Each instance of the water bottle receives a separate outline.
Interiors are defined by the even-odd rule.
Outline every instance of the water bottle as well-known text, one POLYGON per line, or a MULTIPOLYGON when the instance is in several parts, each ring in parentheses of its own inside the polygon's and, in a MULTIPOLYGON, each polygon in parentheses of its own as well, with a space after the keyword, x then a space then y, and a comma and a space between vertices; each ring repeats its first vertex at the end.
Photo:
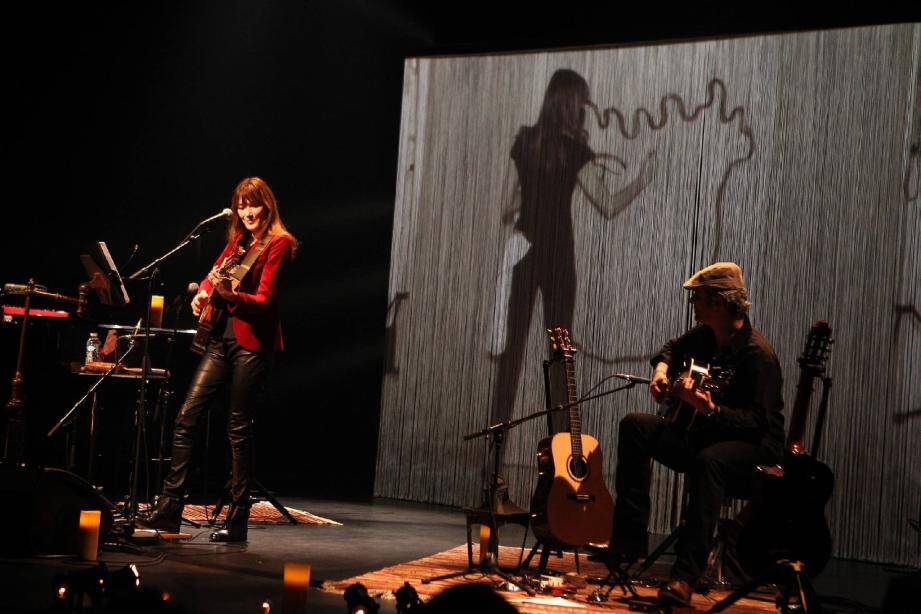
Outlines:
POLYGON ((85 360, 86 364, 93 362, 98 362, 99 356, 100 340, 96 332, 91 332, 86 345, 86 356, 85 360))

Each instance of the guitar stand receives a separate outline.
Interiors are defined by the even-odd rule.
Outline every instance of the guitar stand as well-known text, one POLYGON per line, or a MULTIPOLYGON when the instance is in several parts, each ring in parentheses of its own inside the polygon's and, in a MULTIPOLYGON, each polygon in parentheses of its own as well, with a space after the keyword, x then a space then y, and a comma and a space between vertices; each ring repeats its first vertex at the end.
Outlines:
POLYGON ((781 579, 777 584, 779 593, 775 601, 778 611, 785 614, 796 612, 819 614, 824 612, 813 586, 805 573, 805 566, 801 561, 791 560, 779 560, 772 568, 751 580, 719 602, 705 613, 709 614, 723 611, 742 598, 755 591, 758 587, 771 581, 781 579), (791 597, 795 598, 793 608, 790 603, 791 597))
MULTIPOLYGON (((538 565, 536 569, 537 573, 543 573, 547 570, 547 566, 550 555, 555 553, 558 558, 562 558, 564 546, 560 544, 537 541, 532 547, 529 553, 520 566, 521 568, 525 569, 529 568, 531 562, 538 550, 540 550, 540 555, 538 565)), ((580 562, 579 549, 575 547, 574 553, 576 572, 580 574, 580 562)))
POLYGON ((658 580, 648 580, 641 578, 654 564, 679 538, 684 527, 683 522, 674 528, 669 535, 644 560, 641 566, 630 576, 632 581, 641 585, 650 586, 658 586, 662 583, 658 580))
MULTIPOLYGON (((270 503, 281 515, 285 517, 290 524, 296 525, 299 521, 256 479, 252 478, 251 499, 257 500, 262 499, 270 503)), ((216 503, 213 511, 208 519, 208 524, 212 526, 216 525, 221 512, 227 503, 227 493, 229 492, 230 482, 228 481, 225 485, 224 490, 216 503)))
POLYGON ((630 576, 629 569, 633 563, 629 561, 605 561, 604 563, 610 573, 600 583, 609 587, 605 592, 599 589, 592 592, 588 597, 588 601, 594 603, 601 603, 609 601, 610 595, 615 588, 619 588, 623 593, 625 599, 636 599, 640 597, 633 586, 633 581, 630 576))

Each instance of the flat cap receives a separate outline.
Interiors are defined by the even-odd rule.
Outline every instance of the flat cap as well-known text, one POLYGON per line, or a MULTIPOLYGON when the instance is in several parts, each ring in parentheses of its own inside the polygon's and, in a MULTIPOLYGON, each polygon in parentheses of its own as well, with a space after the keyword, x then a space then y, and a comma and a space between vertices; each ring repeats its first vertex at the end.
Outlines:
POLYGON ((684 289, 707 288, 715 290, 746 290, 740 267, 733 262, 718 262, 701 269, 688 279, 683 285, 684 289))

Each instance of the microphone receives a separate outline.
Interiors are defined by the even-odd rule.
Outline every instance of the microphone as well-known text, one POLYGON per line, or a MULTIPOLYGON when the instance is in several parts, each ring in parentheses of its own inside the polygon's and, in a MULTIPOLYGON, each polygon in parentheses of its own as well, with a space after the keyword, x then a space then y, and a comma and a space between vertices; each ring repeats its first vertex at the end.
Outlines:
POLYGON ((652 379, 643 377, 622 373, 615 373, 615 377, 622 379, 631 383, 632 384, 649 384, 652 379))
POLYGON ((195 282, 188 283, 188 285, 184 293, 177 294, 172 303, 170 310, 171 311, 178 314, 186 300, 196 295, 199 290, 199 284, 195 282))
POLYGON ((195 228, 198 229, 208 226, 222 219, 226 219, 232 217, 232 211, 228 208, 224 208, 221 212, 210 217, 200 222, 195 228))

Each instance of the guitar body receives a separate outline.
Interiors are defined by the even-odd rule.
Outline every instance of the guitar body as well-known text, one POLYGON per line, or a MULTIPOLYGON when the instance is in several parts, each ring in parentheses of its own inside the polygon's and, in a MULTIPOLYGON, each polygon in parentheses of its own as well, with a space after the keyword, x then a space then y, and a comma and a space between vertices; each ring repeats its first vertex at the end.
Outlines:
MULTIPOLYGON (((191 344, 191 350, 200 355, 204 354, 212 338, 216 327, 221 322, 227 307, 227 302, 216 293, 212 292, 202 309, 197 328, 191 344)), ((239 279, 230 276, 230 272, 241 263, 246 253, 245 249, 238 244, 230 254, 215 271, 218 277, 230 278, 232 288, 235 292, 239 284, 239 279)))
MULTIPOLYGON (((203 307, 197 328, 190 347, 192 351, 200 355, 204 353, 213 336, 215 328, 222 320, 227 308, 227 302, 216 293, 212 293, 209 297, 207 304, 203 307)), ((232 288, 236 290, 237 283, 234 279, 231 284, 232 288)))
POLYGON ((589 435, 581 435, 583 455, 578 460, 574 457, 569 433, 558 433, 552 438, 545 439, 540 442, 538 452, 539 477, 538 484, 531 502, 532 526, 535 535, 543 542, 556 542, 572 546, 581 546, 591 542, 604 542, 610 539, 613 518, 614 504, 604 481, 601 452, 598 441, 589 435))
POLYGON ((214 293, 209 297, 207 305, 202 310, 196 332, 191 343, 190 349, 197 354, 203 355, 213 335, 214 329, 223 313, 225 306, 218 306, 219 298, 214 293))
POLYGON ((787 456, 782 471, 770 472, 759 469, 754 486, 752 517, 742 528, 736 546, 738 559, 746 573, 754 577, 762 573, 778 560, 795 560, 803 562, 807 576, 815 577, 823 570, 830 557, 832 537, 823 511, 833 489, 834 477, 829 467, 806 454, 787 456))
MULTIPOLYGON (((731 384, 733 373, 718 366, 702 365, 691 358, 689 363, 680 372, 670 373, 670 387, 680 379, 690 377, 694 382, 695 388, 708 391, 717 398, 720 393, 731 384)), ((698 412, 694 407, 678 398, 670 389, 662 397, 661 403, 662 407, 658 414, 671 423, 679 430, 688 432, 694 427, 698 412)))

